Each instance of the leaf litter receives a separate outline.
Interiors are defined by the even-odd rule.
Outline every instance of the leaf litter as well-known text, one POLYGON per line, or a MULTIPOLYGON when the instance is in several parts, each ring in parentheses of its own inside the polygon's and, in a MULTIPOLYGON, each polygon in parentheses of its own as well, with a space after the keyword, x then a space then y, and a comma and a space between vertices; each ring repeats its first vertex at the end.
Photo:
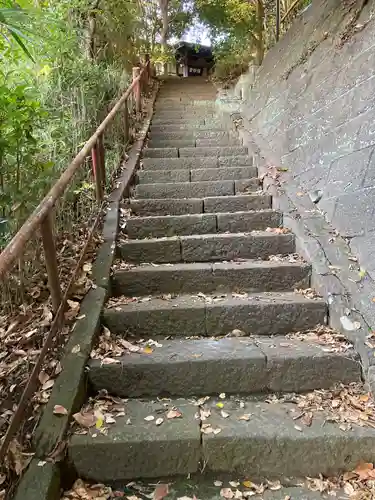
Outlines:
MULTIPOLYGON (((2 306, 0 313, 0 400, 1 404, 0 421, 0 440, 5 434, 31 372, 39 356, 53 320, 51 300, 45 275, 45 268, 42 261, 40 267, 35 270, 28 288, 23 297, 24 303, 9 310, 2 306)), ((38 377, 40 384, 29 404, 18 434, 13 441, 0 471, 0 478, 6 478, 1 481, 0 497, 15 485, 18 478, 29 462, 32 448, 32 434, 43 410, 50 397, 56 378, 62 371, 60 359, 64 351, 64 346, 77 320, 84 317, 80 312, 80 303, 88 291, 94 286, 91 277, 91 271, 96 249, 102 241, 101 236, 96 232, 93 237, 86 254, 83 268, 72 288, 64 315, 64 323, 45 359, 38 377), (18 457, 16 461, 13 457, 16 449, 18 457)), ((87 228, 80 228, 74 233, 75 241, 71 241, 71 236, 60 232, 56 241, 62 291, 64 291, 75 267, 86 237, 87 228)))
POLYGON ((92 350, 90 355, 91 359, 101 360, 102 364, 114 364, 121 361, 114 359, 121 356, 136 353, 149 355, 153 353, 154 349, 163 347, 163 345, 152 339, 144 340, 146 339, 139 339, 132 343, 126 340, 120 336, 115 334, 112 334, 109 329, 104 326, 102 328, 102 333, 99 338, 99 341, 96 347, 92 350))

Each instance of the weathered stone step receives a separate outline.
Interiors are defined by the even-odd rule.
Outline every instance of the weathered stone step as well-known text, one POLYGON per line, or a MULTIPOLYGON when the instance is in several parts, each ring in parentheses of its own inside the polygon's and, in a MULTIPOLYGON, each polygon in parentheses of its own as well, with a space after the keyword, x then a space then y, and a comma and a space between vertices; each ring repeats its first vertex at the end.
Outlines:
POLYGON ((186 157, 182 158, 143 158, 142 162, 145 170, 168 170, 187 169, 189 170, 215 168, 217 167, 222 168, 227 168, 249 166, 253 166, 253 157, 246 155, 238 155, 236 156, 219 156, 191 158, 186 157))
POLYGON ((242 145, 242 143, 240 139, 236 137, 229 137, 225 138, 197 138, 196 141, 196 147, 205 147, 224 146, 228 145, 229 146, 242 145))
POLYGON ((241 259, 267 258, 271 255, 295 253, 295 238, 293 234, 278 234, 271 232, 255 231, 251 233, 209 234, 153 239, 131 240, 118 244, 117 251, 119 256, 127 262, 141 263, 203 262, 241 259))
POLYGON ((193 263, 162 264, 156 267, 152 265, 145 265, 132 268, 128 270, 118 270, 113 274, 111 291, 114 296, 141 296, 163 294, 201 293, 249 292, 290 291, 307 288, 310 283, 311 266, 304 263, 274 262, 270 261, 248 260, 239 262, 193 263))
POLYGON ((231 146, 240 145, 240 142, 238 138, 230 137, 224 137, 220 138, 199 138, 181 139, 167 138, 169 139, 152 138, 148 143, 148 148, 168 148, 172 147, 179 148, 194 147, 198 147, 231 146))
POLYGON ((178 182, 187 182, 233 180, 249 179, 257 177, 257 167, 213 167, 215 168, 196 169, 190 170, 186 169, 166 170, 142 170, 137 172, 137 179, 138 183, 143 183, 178 182))
POLYGON ((248 148, 244 146, 228 146, 226 147, 198 147, 192 148, 188 147, 179 149, 179 157, 202 157, 239 156, 243 156, 248 154, 248 148))
POLYGON ((69 459, 79 476, 101 482, 119 481, 138 478, 160 477, 166 474, 173 476, 197 471, 201 455, 200 432, 199 421, 194 418, 198 408, 185 400, 174 400, 173 403, 178 406, 183 413, 183 418, 165 419, 164 425, 156 426, 155 422, 158 416, 151 423, 145 420, 148 416, 164 413, 169 408, 169 404, 132 400, 124 404, 126 416, 116 418, 116 425, 111 425, 106 435, 98 432, 94 440, 91 435, 73 435, 68 450, 69 459))
POLYGON ((154 139, 150 139, 147 145, 148 148, 175 148, 196 147, 196 140, 192 138, 190 139, 170 139, 164 140, 154 139))
POLYGON ((179 131, 174 130, 169 132, 159 131, 156 127, 152 127, 150 132, 152 139, 158 139, 162 140, 173 139, 179 139, 216 138, 226 138, 230 136, 229 132, 224 130, 219 129, 203 130, 179 131))
POLYGON ((248 148, 243 146, 229 146, 225 147, 203 147, 163 148, 148 148, 143 151, 144 158, 166 158, 189 157, 208 157, 243 156, 248 154, 248 148))
POLYGON ((177 199, 202 197, 223 196, 234 195, 243 192, 245 188, 249 191, 257 191, 261 183, 257 177, 252 179, 246 179, 235 181, 230 180, 190 182, 182 182, 143 184, 136 185, 135 194, 135 198, 154 198, 158 199, 162 198, 177 199))
POLYGON ((193 118, 193 119, 198 118, 214 118, 216 113, 212 110, 207 111, 203 109, 195 108, 188 111, 178 110, 180 109, 174 110, 160 110, 156 113, 155 113, 154 117, 158 119, 171 119, 169 118, 176 119, 174 118, 187 120, 193 118))
POLYGON ((131 217, 126 224, 126 232, 130 238, 135 239, 190 235, 197 234, 234 232, 250 232, 254 230, 265 230, 270 227, 279 227, 282 223, 282 213, 272 210, 266 210, 262 211, 257 211, 211 214, 193 214, 174 216, 131 217))
POLYGON ((258 176, 257 167, 250 167, 219 167, 213 168, 195 169, 190 171, 190 178, 191 182, 203 181, 226 180, 244 180, 253 178, 258 176))
POLYGON ((325 302, 321 299, 310 299, 301 294, 288 292, 268 292, 234 297, 230 294, 214 301, 214 297, 187 296, 180 296, 167 300, 155 298, 145 301, 133 302, 104 310, 103 317, 104 324, 114 333, 125 336, 132 335, 143 338, 148 338, 159 335, 164 336, 224 336, 229 334, 235 329, 239 329, 246 335, 283 335, 290 332, 308 329, 324 323, 327 311, 325 302))
POLYGON ((68 448, 69 459, 79 476, 99 482, 119 482, 141 477, 146 478, 185 475, 200 471, 202 467, 217 474, 231 472, 233 477, 251 478, 256 483, 260 478, 281 479, 288 477, 317 477, 321 474, 326 477, 338 475, 345 471, 353 471, 360 462, 374 463, 375 459, 375 428, 358 426, 353 422, 351 432, 342 432, 338 422, 331 422, 323 412, 314 412, 311 427, 298 424, 293 418, 301 412, 291 403, 268 403, 260 401, 246 401, 239 397, 221 401, 230 417, 224 418, 215 401, 206 403, 205 408, 211 409, 211 415, 202 422, 196 418, 199 408, 189 401, 180 399, 156 402, 132 400, 124 403, 126 416, 116 418, 116 423, 109 425, 107 433, 95 432, 95 439, 90 432, 85 435, 73 435, 68 448), (167 419, 167 413, 175 407, 182 413, 180 418, 167 419), (201 425, 208 425, 213 429, 219 429, 217 433, 201 434, 201 425), (154 424, 158 418, 164 419, 161 425, 154 424), (248 421, 240 418, 248 414, 248 421), (144 420, 152 415, 154 419, 144 420))
POLYGON ((116 358, 117 364, 103 365, 101 360, 92 360, 89 364, 89 379, 96 393, 104 388, 112 395, 126 398, 176 396, 211 395, 217 394, 218 388, 225 394, 245 394, 270 392, 304 392, 316 389, 328 389, 339 383, 347 384, 361 381, 361 365, 354 351, 330 352, 323 351, 326 346, 315 343, 296 340, 264 337, 234 338, 187 340, 161 340, 160 347, 156 347, 150 355, 142 353, 130 353, 116 358))
POLYGON ((144 216, 163 215, 176 215, 200 213, 239 212, 243 211, 267 209, 272 207, 272 199, 270 195, 256 194, 258 195, 242 195, 219 197, 212 197, 192 199, 147 199, 131 200, 130 205, 132 212, 136 215, 144 216))
POLYGON ((188 120, 180 119, 153 119, 152 122, 151 131, 163 131, 167 132, 172 131, 185 130, 190 132, 196 130, 202 131, 215 129, 216 130, 227 131, 226 127, 217 119, 192 119, 188 120))

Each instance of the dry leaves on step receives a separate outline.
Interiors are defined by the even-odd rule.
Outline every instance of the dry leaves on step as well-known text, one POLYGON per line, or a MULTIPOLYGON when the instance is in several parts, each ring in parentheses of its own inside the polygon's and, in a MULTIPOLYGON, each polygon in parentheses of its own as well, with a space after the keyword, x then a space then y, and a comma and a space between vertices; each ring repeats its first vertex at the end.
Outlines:
POLYGON ((178 409, 174 408, 170 410, 169 410, 166 415, 166 418, 169 419, 181 418, 182 416, 182 414, 178 409))
POLYGON ((93 499, 102 500, 108 500, 114 498, 112 494, 112 490, 110 487, 100 484, 91 485, 79 479, 74 483, 72 488, 63 494, 62 500, 95 500, 93 499))
POLYGON ((342 431, 350 430, 353 425, 357 425, 363 427, 367 426, 375 429, 375 405, 374 400, 370 393, 366 392, 361 384, 353 383, 346 386, 339 384, 336 388, 329 390, 316 390, 312 392, 295 396, 295 401, 299 410, 303 413, 310 415, 313 418, 315 413, 319 413, 324 418, 332 422, 336 422, 342 431))
POLYGON ((55 405, 53 411, 54 414, 56 415, 65 416, 63 415, 68 415, 68 411, 64 406, 60 405, 55 405))
POLYGON ((266 232, 268 232, 276 234, 286 234, 290 233, 290 229, 283 227, 278 227, 274 228, 268 227, 267 229, 266 227, 266 232))
POLYGON ((153 500, 160 500, 164 499, 164 497, 168 495, 169 491, 169 485, 167 484, 160 484, 158 485, 157 485, 153 493, 153 500))
POLYGON ((211 424, 207 423, 201 425, 201 432, 204 434, 213 434, 215 435, 220 433, 222 429, 217 427, 213 427, 211 424))

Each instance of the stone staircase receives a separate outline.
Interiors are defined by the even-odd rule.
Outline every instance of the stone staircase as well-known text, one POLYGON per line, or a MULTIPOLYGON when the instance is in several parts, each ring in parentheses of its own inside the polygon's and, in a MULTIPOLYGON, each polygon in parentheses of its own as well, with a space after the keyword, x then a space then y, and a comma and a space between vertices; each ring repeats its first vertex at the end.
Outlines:
POLYGON ((375 431, 368 427, 355 427, 346 433, 320 412, 302 429, 298 423, 299 408, 294 399, 279 396, 333 387, 337 383, 347 384, 361 381, 361 368, 354 350, 327 349, 321 344, 290 333, 310 330, 326 323, 327 307, 323 300, 309 292, 310 266, 295 256, 295 236, 282 228, 283 215, 272 209, 272 197, 263 193, 252 158, 236 137, 226 130, 215 115, 214 87, 198 77, 167 82, 161 89, 151 129, 151 137, 130 205, 133 215, 128 221, 118 244, 119 265, 115 268, 112 284, 112 298, 103 313, 103 323, 112 334, 128 340, 135 346, 140 339, 155 340, 152 348, 135 350, 110 363, 95 358, 88 364, 92 394, 108 395, 109 407, 118 406, 106 428, 73 435, 69 447, 69 459, 80 476, 98 482, 123 483, 135 478, 156 478, 199 473, 230 474, 234 477, 279 479, 339 473, 354 468, 360 460, 372 462, 375 454, 375 431))

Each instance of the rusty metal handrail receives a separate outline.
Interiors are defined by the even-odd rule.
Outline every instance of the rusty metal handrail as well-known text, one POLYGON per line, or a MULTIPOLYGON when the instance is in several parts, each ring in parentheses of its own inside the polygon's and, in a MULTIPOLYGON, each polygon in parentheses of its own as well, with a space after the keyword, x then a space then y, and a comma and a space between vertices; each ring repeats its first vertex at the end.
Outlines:
MULTIPOLYGON (((82 264, 88 245, 99 222, 104 196, 105 169, 103 135, 110 124, 129 97, 133 93, 135 101, 135 108, 137 113, 141 111, 141 88, 150 82, 151 68, 149 57, 146 55, 146 62, 143 68, 133 68, 133 82, 113 107, 109 113, 85 144, 55 184, 13 238, 0 255, 0 278, 10 271, 16 259, 20 257, 28 242, 40 227, 45 257, 48 280, 52 301, 53 310, 55 315, 48 335, 20 399, 16 410, 12 417, 6 433, 0 447, 0 462, 2 462, 12 439, 18 430, 25 409, 28 404, 38 382, 38 375, 45 357, 60 327, 68 294, 82 264), (64 295, 61 290, 59 278, 56 251, 53 234, 54 221, 52 215, 52 210, 59 198, 63 195, 74 175, 82 165, 91 151, 92 156, 93 168, 96 187, 96 195, 99 206, 99 211, 85 243, 84 248, 64 295)), ((129 137, 129 124, 128 107, 126 104, 124 116, 125 132, 125 142, 129 137)))

